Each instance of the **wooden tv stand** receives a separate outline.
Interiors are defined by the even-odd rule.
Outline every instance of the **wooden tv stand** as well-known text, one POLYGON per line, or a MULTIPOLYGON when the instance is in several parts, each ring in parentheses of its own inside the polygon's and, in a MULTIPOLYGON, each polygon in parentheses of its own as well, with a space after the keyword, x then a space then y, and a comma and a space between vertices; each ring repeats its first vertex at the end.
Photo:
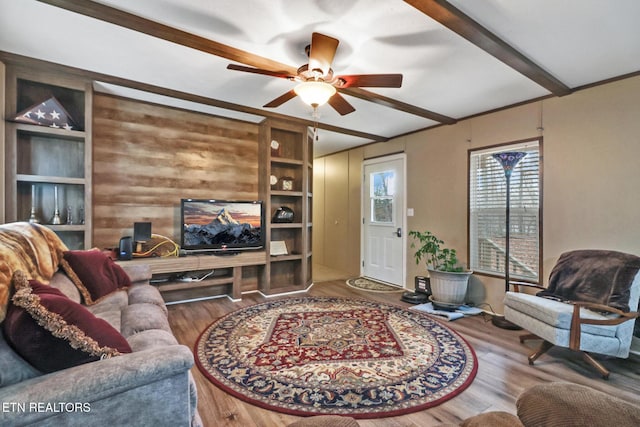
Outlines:
MULTIPOLYGON (((161 292, 183 290, 220 285, 231 285, 231 293, 226 295, 233 301, 241 301, 242 271, 243 267, 247 266, 264 265, 266 261, 266 251, 247 251, 232 255, 221 255, 205 254, 189 255, 181 257, 159 257, 137 258, 127 261, 118 261, 119 264, 126 265, 146 264, 150 266, 153 282, 154 278, 189 272, 204 272, 219 269, 230 269, 231 273, 223 276, 208 278, 201 281, 168 281, 155 284, 161 292)), ((182 301, 173 301, 177 303, 182 301)))

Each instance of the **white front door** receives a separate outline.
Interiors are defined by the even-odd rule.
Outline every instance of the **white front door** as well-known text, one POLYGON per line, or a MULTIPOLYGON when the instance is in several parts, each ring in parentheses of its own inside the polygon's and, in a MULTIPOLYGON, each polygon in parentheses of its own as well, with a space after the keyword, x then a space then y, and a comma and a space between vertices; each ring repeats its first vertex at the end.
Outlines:
POLYGON ((405 283, 405 203, 404 199, 405 185, 405 154, 364 161, 362 249, 363 258, 362 265, 362 276, 403 287, 405 283))

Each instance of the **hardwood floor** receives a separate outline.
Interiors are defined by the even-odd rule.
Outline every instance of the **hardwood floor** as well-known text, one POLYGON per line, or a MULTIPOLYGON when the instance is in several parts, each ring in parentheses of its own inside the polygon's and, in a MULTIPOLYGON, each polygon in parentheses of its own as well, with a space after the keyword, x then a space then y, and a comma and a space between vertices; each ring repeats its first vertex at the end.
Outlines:
MULTIPOLYGON (((589 386, 640 405, 640 358, 632 355, 629 359, 598 358, 611 371, 610 380, 604 380, 578 356, 566 350, 555 348, 538 360, 534 366, 528 366, 527 357, 540 343, 533 340, 520 345, 518 336, 524 332, 498 329, 480 315, 446 323, 462 335, 476 351, 479 367, 477 376, 469 388, 449 401, 430 409, 402 416, 358 421, 361 427, 418 427, 438 425, 444 423, 457 423, 466 418, 482 412, 497 410, 516 413, 515 403, 519 394, 532 385, 556 381, 570 382, 589 386)), ((192 370, 198 387, 199 399, 198 407, 205 426, 272 427, 285 426, 300 418, 266 410, 239 400, 222 391, 208 381, 195 366, 192 370)), ((234 303, 225 298, 169 306, 169 319, 174 333, 179 341, 193 349, 199 334, 215 319, 232 311, 268 300, 259 293, 244 294, 242 301, 234 303)), ((315 283, 307 295, 356 297, 409 306, 401 301, 399 294, 385 294, 360 291, 347 287, 342 279, 315 283)))

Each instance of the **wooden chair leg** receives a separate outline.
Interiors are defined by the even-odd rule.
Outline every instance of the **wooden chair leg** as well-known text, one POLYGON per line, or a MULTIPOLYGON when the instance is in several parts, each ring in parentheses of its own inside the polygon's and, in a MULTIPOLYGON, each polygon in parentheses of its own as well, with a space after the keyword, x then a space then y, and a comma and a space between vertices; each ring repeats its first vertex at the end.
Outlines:
POLYGON ((545 353, 551 348, 555 345, 545 340, 540 347, 540 348, 533 353, 528 357, 529 365, 533 365, 535 360, 540 356, 545 353))
POLYGON ((524 343, 524 341, 534 339, 542 339, 536 335, 529 333, 527 334, 520 335, 519 339, 520 343, 524 343))
POLYGON ((610 372, 600 363, 594 359, 591 355, 585 352, 581 352, 583 359, 592 366, 596 368, 596 370, 600 373, 603 378, 607 380, 609 377, 610 372))

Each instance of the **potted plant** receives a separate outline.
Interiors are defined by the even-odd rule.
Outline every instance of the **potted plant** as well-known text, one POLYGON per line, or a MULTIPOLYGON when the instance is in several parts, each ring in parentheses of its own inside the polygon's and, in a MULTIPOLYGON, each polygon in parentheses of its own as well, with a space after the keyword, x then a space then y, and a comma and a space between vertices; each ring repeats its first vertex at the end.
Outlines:
POLYGON ((464 304, 464 300, 466 295, 469 276, 473 271, 465 270, 459 263, 455 249, 443 248, 444 242, 428 231, 421 232, 417 231, 410 231, 409 236, 415 240, 411 245, 412 249, 418 247, 414 255, 418 265, 424 258, 429 275, 430 281, 430 285, 433 296, 431 300, 437 304, 452 306, 458 306, 464 304))

